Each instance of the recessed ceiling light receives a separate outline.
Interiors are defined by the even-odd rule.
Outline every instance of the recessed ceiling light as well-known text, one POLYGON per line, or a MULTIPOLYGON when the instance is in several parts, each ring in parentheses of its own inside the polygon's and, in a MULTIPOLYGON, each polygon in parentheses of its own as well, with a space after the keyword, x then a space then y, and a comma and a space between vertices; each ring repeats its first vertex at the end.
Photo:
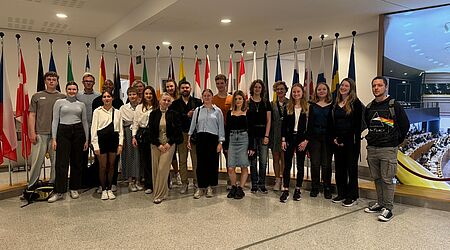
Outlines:
POLYGON ((248 51, 245 53, 249 54, 253 54, 253 51, 248 51))
POLYGON ((328 34, 324 34, 324 38, 327 38, 329 35, 328 34))
POLYGON ((443 63, 438 64, 441 66, 445 64, 443 63))
POLYGON ((407 40, 408 42, 412 42, 416 40, 413 38, 407 40))
POLYGON ((422 50, 420 49, 415 49, 415 52, 420 52, 422 50))
POLYGON ((165 45, 171 45, 171 43, 167 41, 163 41, 162 44, 165 45))
POLYGON ((408 36, 413 34, 413 32, 407 32, 404 34, 408 36))
POLYGON ((432 62, 435 64, 436 64, 439 62, 437 61, 432 62))
POLYGON ((64 19, 68 17, 66 14, 62 13, 58 13, 55 15, 59 18, 60 18, 64 19))
POLYGON ((409 74, 406 72, 404 72, 403 75, 405 75, 405 76, 409 74))
POLYGON ((232 21, 229 19, 221 19, 221 23, 229 23, 232 21))
POLYGON ((430 62, 434 61, 435 60, 431 58, 427 60, 429 61, 430 62))
POLYGON ((418 54, 421 55, 421 56, 425 54, 422 52, 418 54))
POLYGON ((417 45, 418 44, 416 44, 409 45, 413 48, 417 46, 417 45))

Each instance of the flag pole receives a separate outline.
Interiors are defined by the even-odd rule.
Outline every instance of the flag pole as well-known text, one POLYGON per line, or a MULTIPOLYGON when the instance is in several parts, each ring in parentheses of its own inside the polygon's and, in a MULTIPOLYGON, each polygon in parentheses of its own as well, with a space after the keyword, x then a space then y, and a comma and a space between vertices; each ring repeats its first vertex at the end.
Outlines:
POLYGON ((222 74, 221 69, 221 64, 219 54, 218 48, 219 50, 219 44, 215 44, 216 52, 217 69, 217 75, 220 74, 222 74))
POLYGON ((143 66, 142 78, 141 79, 144 83, 146 87, 147 85, 148 87, 148 78, 147 74, 146 70, 147 72, 145 61, 145 50, 146 46, 144 45, 141 46, 142 50, 142 54, 143 66), (144 82, 143 76, 144 76, 144 73, 147 77, 147 82, 144 82))
POLYGON ((89 56, 89 51, 90 43, 88 42, 86 42, 86 50, 87 58, 87 62, 89 62, 89 65, 85 65, 85 72, 86 72, 90 71, 90 67, 89 56), (86 67, 87 66, 89 67, 86 67))
MULTIPOLYGON (((12 179, 11 166, 11 162, 8 158, 8 164, 9 180, 9 186, 12 186, 12 179)), ((4 33, 2 32, 0 32, 1 49, 2 53, 2 58, 3 56, 3 52, 4 40, 3 36, 4 38, 4 33)), ((6 72, 2 72, 5 74, 6 74, 6 72)), ((4 70, 2 69, 0 69, 0 70, 4 70)), ((6 84, 8 83, 3 83, 6 84)), ((2 63, 4 63, 3 61, 2 63)))
POLYGON ((156 48, 157 51, 156 56, 155 73, 155 90, 157 94, 158 99, 160 98, 161 92, 161 83, 159 77, 159 58, 160 46, 157 45, 156 48), (159 93, 158 91, 159 89, 159 93))
MULTIPOLYGON (((245 44, 246 46, 245 42, 243 42, 241 43, 242 49, 241 56, 242 60, 239 62, 244 62, 244 68, 245 66, 245 62, 244 58, 245 50, 245 44)), ((241 66, 240 64, 239 71, 239 77, 238 81, 237 90, 240 90, 238 89, 242 87, 240 86, 242 82, 241 81, 241 66)), ((246 88, 246 86, 244 86, 245 88, 243 91, 246 97, 247 100, 248 98, 248 94, 246 88)), ((246 78, 245 76, 244 79, 246 78)))
POLYGON ((129 76, 129 87, 132 87, 135 79, 134 78, 134 68, 133 71, 133 82, 130 81, 131 79, 131 73, 130 75, 131 71, 130 70, 133 65, 133 54, 132 56, 133 45, 130 44, 129 46, 130 56, 130 63, 129 76))
MULTIPOLYGON (((231 73, 228 80, 228 92, 232 94, 233 94, 233 89, 235 89, 233 81, 233 73, 232 69, 234 60, 233 59, 233 50, 234 44, 232 43, 230 43, 230 57, 232 62, 229 66, 231 67, 231 73)), ((229 70, 230 72, 230 69, 229 70)))

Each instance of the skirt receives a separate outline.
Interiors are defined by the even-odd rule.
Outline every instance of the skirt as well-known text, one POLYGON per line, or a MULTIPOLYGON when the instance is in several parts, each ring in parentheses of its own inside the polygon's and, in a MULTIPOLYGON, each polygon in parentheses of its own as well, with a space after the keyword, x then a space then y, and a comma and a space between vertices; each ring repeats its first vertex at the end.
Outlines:
POLYGON ((230 133, 228 155, 227 167, 248 167, 250 164, 248 154, 248 148, 249 142, 248 135, 247 131, 232 130, 230 133))
POLYGON ((124 132, 124 136, 123 151, 121 156, 122 164, 122 174, 125 178, 134 177, 136 178, 140 176, 140 163, 139 150, 138 148, 133 146, 132 143, 132 132, 129 126, 123 128, 124 132))

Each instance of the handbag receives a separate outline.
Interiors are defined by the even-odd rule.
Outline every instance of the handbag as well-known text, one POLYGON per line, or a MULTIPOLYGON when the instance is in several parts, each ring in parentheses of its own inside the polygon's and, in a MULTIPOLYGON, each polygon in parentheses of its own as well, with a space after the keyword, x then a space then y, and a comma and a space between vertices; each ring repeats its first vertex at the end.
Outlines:
POLYGON ((197 143, 197 131, 198 119, 200 111, 199 107, 198 109, 197 107, 198 111, 196 116, 195 125, 196 125, 194 130, 190 137, 190 143, 195 144, 197 143))
POLYGON ((142 128, 142 127, 138 129, 136 134, 135 137, 139 145, 143 144, 148 143, 150 138, 149 134, 149 128, 147 127, 142 128))

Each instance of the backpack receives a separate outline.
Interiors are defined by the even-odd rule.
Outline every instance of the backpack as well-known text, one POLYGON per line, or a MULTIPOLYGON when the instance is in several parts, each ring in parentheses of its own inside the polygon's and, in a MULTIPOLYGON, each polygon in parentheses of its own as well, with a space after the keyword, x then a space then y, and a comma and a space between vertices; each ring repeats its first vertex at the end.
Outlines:
POLYGON ((31 187, 27 187, 23 192, 23 197, 27 202, 28 203, 20 207, 24 207, 36 201, 46 201, 50 198, 53 193, 54 188, 52 183, 44 182, 40 181, 31 187))

